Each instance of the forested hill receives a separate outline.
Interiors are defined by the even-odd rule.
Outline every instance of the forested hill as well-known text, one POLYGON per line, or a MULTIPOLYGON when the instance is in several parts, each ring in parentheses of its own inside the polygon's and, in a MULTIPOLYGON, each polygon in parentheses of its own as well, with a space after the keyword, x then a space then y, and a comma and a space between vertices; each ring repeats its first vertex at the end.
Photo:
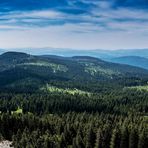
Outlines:
POLYGON ((0 56, 0 86, 2 90, 6 90, 11 88, 12 90, 16 87, 25 90, 25 88, 29 88, 37 90, 45 84, 57 81, 56 84, 61 81, 64 83, 68 83, 68 85, 71 81, 74 86, 75 83, 82 82, 94 83, 104 82, 108 83, 112 82, 123 85, 134 85, 143 83, 147 82, 148 76, 148 70, 143 69, 126 65, 112 63, 104 61, 100 59, 87 56, 77 56, 69 58, 65 57, 55 56, 35 56, 24 53, 14 52, 6 52, 0 56))
POLYGON ((12 146, 15 148, 96 148, 148 148, 148 96, 148 71, 143 69, 126 65, 116 64, 104 61, 96 58, 85 56, 77 56, 68 58, 56 56, 35 56, 24 53, 9 52, 1 55, 0 58, 0 141, 7 140, 12 141, 12 146))

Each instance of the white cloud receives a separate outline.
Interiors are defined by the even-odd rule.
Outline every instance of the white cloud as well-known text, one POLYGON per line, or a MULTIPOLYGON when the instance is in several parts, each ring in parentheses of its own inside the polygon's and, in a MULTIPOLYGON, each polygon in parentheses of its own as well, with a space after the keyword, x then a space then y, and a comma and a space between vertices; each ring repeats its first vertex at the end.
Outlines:
POLYGON ((22 18, 31 17, 36 18, 40 17, 45 18, 53 18, 61 16, 62 14, 63 13, 52 10, 36 10, 32 11, 17 11, 7 12, 9 13, 2 15, 4 14, 1 14, 1 18, 13 18, 11 17, 16 18, 22 18))
MULTIPOLYGON (((1 16, 0 25, 0 48, 31 47, 45 47, 71 48, 103 48, 107 49, 112 48, 116 49, 121 48, 144 48, 148 47, 147 38, 148 40, 148 14, 143 10, 134 10, 122 8, 115 10, 111 8, 111 3, 100 1, 92 1, 97 7, 90 11, 90 13, 77 15, 64 13, 53 10, 28 11, 26 12, 12 12, 1 16), (58 21, 62 21, 65 23, 57 25, 50 24, 50 20, 58 21), (42 27, 40 25, 43 21, 47 21, 46 25, 42 27)), ((87 3, 89 1, 83 0, 87 3)))

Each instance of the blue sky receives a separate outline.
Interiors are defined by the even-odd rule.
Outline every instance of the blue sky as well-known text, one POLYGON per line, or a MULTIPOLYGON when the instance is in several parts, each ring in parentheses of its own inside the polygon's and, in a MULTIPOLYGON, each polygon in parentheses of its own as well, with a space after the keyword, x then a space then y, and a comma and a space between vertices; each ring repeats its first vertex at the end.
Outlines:
POLYGON ((148 0, 0 0, 0 48, 20 48, 35 47, 39 48, 46 47, 62 48, 85 49, 109 49, 148 48, 148 0))

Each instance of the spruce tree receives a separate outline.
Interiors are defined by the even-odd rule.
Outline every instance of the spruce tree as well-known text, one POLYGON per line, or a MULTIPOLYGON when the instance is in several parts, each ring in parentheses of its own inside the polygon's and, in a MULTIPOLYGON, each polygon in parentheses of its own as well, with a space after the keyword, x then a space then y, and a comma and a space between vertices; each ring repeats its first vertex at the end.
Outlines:
POLYGON ((129 148, 137 148, 138 144, 138 137, 136 129, 133 127, 132 128, 129 135, 129 148))
POLYGON ((119 132, 118 128, 115 128, 112 132, 110 144, 110 148, 119 148, 120 144, 119 132))
POLYGON ((86 137, 86 148, 93 148, 94 146, 95 141, 95 137, 92 127, 92 125, 91 125, 87 132, 86 137))
POLYGON ((125 123, 122 127, 121 132, 121 137, 120 148, 128 148, 129 144, 129 135, 127 127, 125 127, 125 123))
POLYGON ((142 130, 142 131, 139 136, 138 147, 139 148, 148 148, 148 130, 142 130))
POLYGON ((96 137, 95 148, 102 148, 101 143, 101 139, 102 141, 101 136, 101 129, 98 129, 96 135, 96 137))

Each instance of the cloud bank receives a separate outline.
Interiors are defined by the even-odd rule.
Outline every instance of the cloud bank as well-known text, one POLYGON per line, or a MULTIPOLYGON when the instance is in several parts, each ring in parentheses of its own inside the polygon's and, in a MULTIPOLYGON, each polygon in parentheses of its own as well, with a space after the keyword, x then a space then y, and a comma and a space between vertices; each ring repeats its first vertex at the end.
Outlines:
POLYGON ((53 0, 44 0, 40 1, 34 0, 0 0, 0 48, 39 47, 71 48, 86 49, 94 49, 101 48, 105 49, 136 48, 148 48, 147 38, 148 40, 148 1, 144 0, 125 0, 127 1, 119 0, 53 0))

